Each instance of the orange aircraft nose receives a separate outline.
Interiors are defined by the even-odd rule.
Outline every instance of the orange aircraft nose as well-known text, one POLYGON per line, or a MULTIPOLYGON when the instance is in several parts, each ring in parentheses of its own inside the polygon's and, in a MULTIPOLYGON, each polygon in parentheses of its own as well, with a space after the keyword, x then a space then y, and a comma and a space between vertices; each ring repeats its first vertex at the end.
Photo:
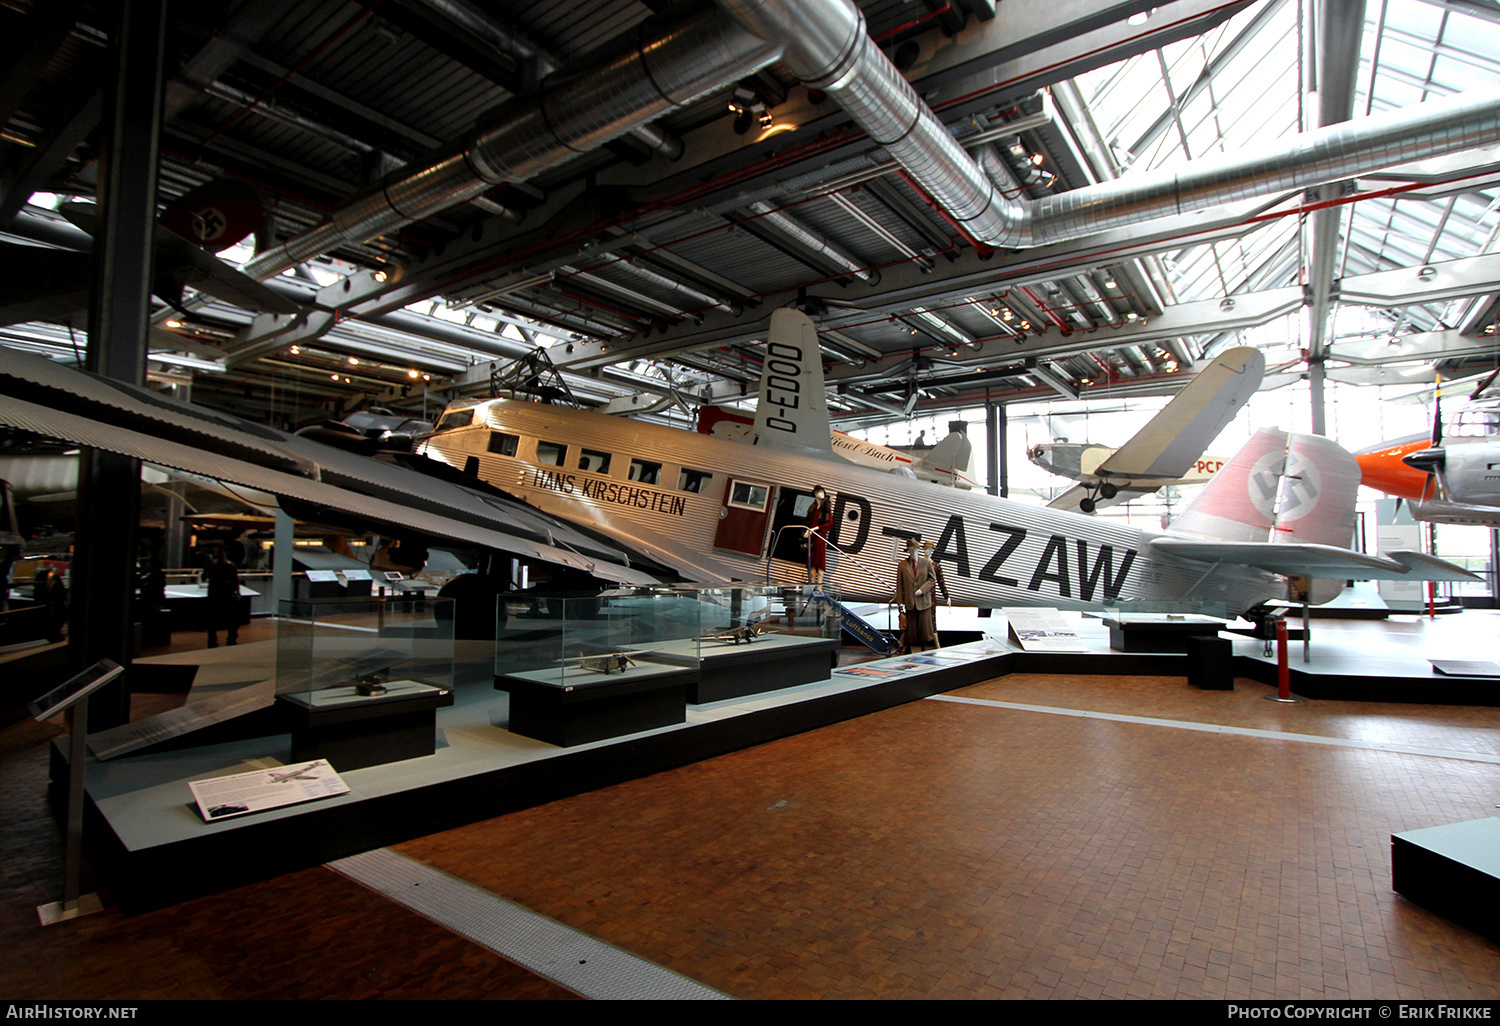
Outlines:
POLYGON ((1431 440, 1425 439, 1387 446, 1358 455, 1356 459, 1362 471, 1362 484, 1393 496, 1414 500, 1430 499, 1432 490, 1431 475, 1402 463, 1403 456, 1431 447, 1431 440))

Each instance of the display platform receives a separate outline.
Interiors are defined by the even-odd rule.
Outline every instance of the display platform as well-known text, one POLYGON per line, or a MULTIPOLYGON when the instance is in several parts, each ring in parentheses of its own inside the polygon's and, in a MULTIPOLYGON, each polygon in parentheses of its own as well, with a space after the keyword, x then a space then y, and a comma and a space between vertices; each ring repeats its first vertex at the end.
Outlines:
MULTIPOLYGON (((102 763, 91 761, 87 769, 90 843, 116 902, 128 912, 168 904, 685 764, 1015 672, 1188 677, 1188 656, 1174 653, 1122 653, 1109 650, 1108 627, 1092 616, 1075 620, 1089 651, 1081 653, 1025 653, 1005 642, 1006 620, 996 615, 992 635, 978 643, 842 667, 814 682, 740 698, 688 706, 682 722, 564 748, 523 736, 510 728, 512 698, 484 684, 469 683, 457 689, 453 706, 437 710, 436 748, 431 756, 344 772, 351 793, 299 806, 205 824, 192 807, 188 781, 294 763, 289 734, 242 739, 172 751, 153 751, 102 763)), ((1295 690, 1305 695, 1332 679, 1341 697, 1421 702, 1453 701, 1455 686, 1472 688, 1483 704, 1500 704, 1495 680, 1439 677, 1426 660, 1428 652, 1444 651, 1456 658, 1480 658, 1493 652, 1500 634, 1500 612, 1472 610, 1460 617, 1424 620, 1326 622, 1313 628, 1312 663, 1300 663, 1300 645, 1292 645, 1295 690)), ((1235 638, 1233 674, 1274 687, 1276 660, 1261 655, 1261 642, 1235 638)), ((53 748, 53 779, 65 779, 65 738, 53 748)))
POLYGON ((671 642, 638 648, 656 661, 698 666, 698 678, 689 688, 687 701, 695 705, 733 699, 826 679, 836 660, 840 645, 839 640, 769 633, 758 636, 752 641, 705 640, 693 643, 671 642))
POLYGON ((1412 901, 1468 929, 1494 939, 1500 939, 1500 818, 1489 818, 1392 834, 1392 888, 1412 901))
POLYGON ((648 660, 643 656, 615 671, 564 672, 564 668, 519 672, 496 676, 494 688, 510 693, 509 730, 520 735, 566 748, 685 722, 689 688, 698 682, 697 664, 682 666, 648 660))
MULTIPOLYGON (((351 792, 310 803, 207 823, 195 811, 187 783, 248 770, 296 764, 289 735, 245 739, 170 752, 156 752, 87 765, 88 843, 113 899, 127 914, 177 902, 685 764, 987 680, 1008 671, 1008 650, 983 643, 943 652, 951 660, 877 678, 824 674, 821 680, 769 693, 686 707, 683 722, 569 747, 555 746, 510 730, 513 695, 472 684, 457 690, 453 706, 437 709, 437 744, 433 755, 348 771, 332 762, 351 792)), ((65 740, 53 749, 54 773, 66 773, 65 740)))
POLYGON ((431 755, 435 748, 436 710, 453 704, 453 691, 408 679, 381 684, 381 694, 361 694, 355 686, 332 687, 308 693, 290 693, 277 696, 277 702, 287 707, 292 726, 292 759, 297 762, 323 759, 345 771, 431 755))
POLYGON ((1152 617, 1148 618, 1106 618, 1102 621, 1109 631, 1111 649, 1123 652, 1188 653, 1190 639, 1197 637, 1214 637, 1225 627, 1225 622, 1217 619, 1152 617))

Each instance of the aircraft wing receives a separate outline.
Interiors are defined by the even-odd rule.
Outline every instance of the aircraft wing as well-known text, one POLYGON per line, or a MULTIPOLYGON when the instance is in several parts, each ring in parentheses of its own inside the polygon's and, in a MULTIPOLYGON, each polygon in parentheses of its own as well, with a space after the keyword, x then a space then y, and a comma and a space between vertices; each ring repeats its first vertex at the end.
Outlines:
MULTIPOLYGON (((1089 496, 1091 489, 1080 484, 1071 487, 1047 504, 1046 508, 1079 512, 1080 508, 1079 503, 1089 496)), ((1095 499, 1096 508, 1102 508, 1109 505, 1126 502, 1154 492, 1155 488, 1138 489, 1129 487, 1120 487, 1115 497, 1108 499, 1101 497, 1095 499)))
POLYGON ((347 514, 383 527, 498 550, 582 570, 606 581, 636 585, 659 584, 667 576, 648 558, 498 491, 469 487, 174 400, 161 394, 84 373, 40 357, 0 347, 0 423, 269 493, 307 509, 347 514))
POLYGON ((1454 564, 1420 552, 1396 551, 1377 556, 1329 545, 1306 543, 1202 541, 1178 538, 1159 538, 1147 543, 1151 553, 1162 558, 1246 565, 1279 574, 1329 579, 1466 581, 1479 578, 1454 564))
POLYGON ((1222 353, 1192 379, 1149 423, 1097 467, 1095 474, 1100 478, 1122 484, 1133 478, 1178 479, 1188 472, 1204 451, 1260 386, 1266 362, 1262 352, 1252 347, 1238 347, 1222 353))

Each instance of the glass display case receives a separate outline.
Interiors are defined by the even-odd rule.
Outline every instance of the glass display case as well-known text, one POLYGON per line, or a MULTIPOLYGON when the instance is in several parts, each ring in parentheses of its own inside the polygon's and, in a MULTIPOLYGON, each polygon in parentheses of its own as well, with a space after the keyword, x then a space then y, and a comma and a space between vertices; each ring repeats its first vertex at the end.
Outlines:
POLYGON ((308 704, 321 706, 433 689, 448 691, 453 686, 454 642, 452 600, 399 597, 282 601, 277 628, 277 693, 301 695, 308 704))
POLYGON ((282 601, 278 624, 277 657, 278 704, 287 720, 294 761, 325 759, 338 773, 434 754, 436 743, 436 709, 453 705, 454 625, 451 599, 370 598, 282 601))
POLYGON ((639 676, 661 662, 675 666, 697 666, 702 613, 695 595, 663 589, 615 589, 587 596, 516 593, 497 597, 495 671, 497 678, 524 674, 535 680, 562 685, 593 682, 601 677, 639 676))
POLYGON ((836 639, 840 636, 839 593, 835 588, 814 589, 804 586, 714 585, 689 589, 698 596, 704 644, 738 644, 770 634, 812 638, 836 639))
POLYGON ((508 728, 514 733, 563 746, 582 744, 685 722, 688 689, 699 680, 700 606, 695 594, 656 589, 617 589, 586 596, 564 596, 523 593, 500 596, 497 601, 495 687, 509 693, 508 728))

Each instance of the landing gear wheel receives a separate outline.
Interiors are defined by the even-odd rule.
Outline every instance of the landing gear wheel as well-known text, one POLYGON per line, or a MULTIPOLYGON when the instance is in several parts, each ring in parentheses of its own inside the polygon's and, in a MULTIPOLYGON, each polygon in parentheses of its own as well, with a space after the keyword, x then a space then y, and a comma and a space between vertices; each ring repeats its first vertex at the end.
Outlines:
POLYGON ((1095 512, 1096 504, 1094 500, 1086 497, 1080 500, 1079 505, 1080 511, 1086 514, 1091 514, 1095 512))
POLYGON ((1110 483, 1101 483, 1099 490, 1099 495, 1105 499, 1114 499, 1118 494, 1118 487, 1110 483))

